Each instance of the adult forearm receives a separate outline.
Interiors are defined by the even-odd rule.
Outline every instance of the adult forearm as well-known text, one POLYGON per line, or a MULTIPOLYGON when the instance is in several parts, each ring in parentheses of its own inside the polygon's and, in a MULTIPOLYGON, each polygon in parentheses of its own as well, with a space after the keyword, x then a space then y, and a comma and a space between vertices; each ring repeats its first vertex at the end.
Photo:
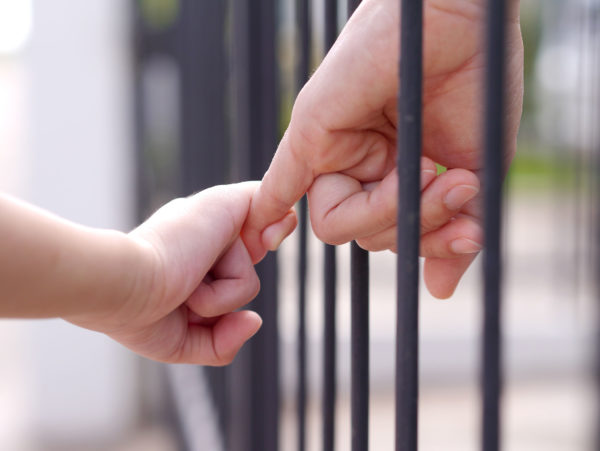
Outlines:
POLYGON ((0 195, 0 317, 42 318, 53 317, 71 317, 108 314, 123 304, 135 289, 139 279, 140 253, 138 245, 124 233, 94 229, 77 225, 8 197, 0 195))

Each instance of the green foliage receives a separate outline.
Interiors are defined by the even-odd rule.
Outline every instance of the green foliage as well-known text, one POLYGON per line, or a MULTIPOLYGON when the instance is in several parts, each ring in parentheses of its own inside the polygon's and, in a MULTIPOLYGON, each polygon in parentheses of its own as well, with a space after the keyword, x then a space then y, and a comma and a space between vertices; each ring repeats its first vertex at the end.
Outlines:
POLYGON ((439 175, 447 171, 447 168, 439 164, 435 163, 436 164, 437 174, 438 175, 439 175))
POLYGON ((507 184, 511 190, 522 191, 558 189, 570 190, 574 188, 577 175, 577 169, 573 154, 565 149, 536 148, 525 144, 520 144, 519 149, 508 173, 507 184))
POLYGON ((179 0, 138 0, 141 13, 145 23, 151 28, 158 31, 171 27, 174 23, 179 13, 179 0))
POLYGON ((535 82, 535 65, 540 46, 542 26, 540 10, 541 10, 538 0, 529 0, 522 3, 521 16, 521 28, 523 37, 524 49, 524 79, 525 83, 524 110, 524 117, 527 119, 530 115, 535 114, 535 92, 534 88, 535 82))

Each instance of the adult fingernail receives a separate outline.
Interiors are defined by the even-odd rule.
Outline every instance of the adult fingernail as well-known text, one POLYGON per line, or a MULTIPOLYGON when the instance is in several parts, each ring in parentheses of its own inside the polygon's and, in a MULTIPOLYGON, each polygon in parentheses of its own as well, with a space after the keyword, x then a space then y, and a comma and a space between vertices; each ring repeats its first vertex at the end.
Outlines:
POLYGON ((469 185, 459 185, 450 190, 446 195, 444 199, 444 203, 449 210, 460 210, 467 202, 475 197, 479 193, 479 188, 475 186, 469 185))
POLYGON ((472 240, 465 238, 460 238, 455 240, 450 243, 450 249, 456 254, 471 254, 478 253, 483 247, 478 243, 472 240))

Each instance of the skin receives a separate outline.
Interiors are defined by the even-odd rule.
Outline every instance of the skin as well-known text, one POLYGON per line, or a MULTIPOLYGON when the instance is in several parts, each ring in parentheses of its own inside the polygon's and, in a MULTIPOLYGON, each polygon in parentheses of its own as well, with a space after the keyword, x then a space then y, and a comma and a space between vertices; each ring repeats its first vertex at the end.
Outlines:
MULTIPOLYGON (((275 224, 304 193, 308 193, 312 226, 317 236, 328 243, 339 244, 355 239, 364 248, 375 251, 396 248, 395 234, 397 199, 396 147, 397 59, 399 44, 399 8, 397 0, 365 0, 351 18, 332 49, 296 99, 290 124, 259 189, 253 199, 250 214, 242 233, 254 262, 264 257, 264 249, 275 249, 286 236, 286 231, 275 224)), ((435 161, 451 170, 422 185, 422 233, 421 254, 425 259, 424 277, 430 292, 439 299, 449 297, 482 245, 478 191, 480 187, 484 77, 485 73, 484 34, 486 4, 485 0, 424 0, 423 168, 428 169, 435 161)), ((508 63, 506 93, 506 168, 514 156, 523 97, 523 49, 519 21, 518 0, 511 0, 507 20, 508 63)))
MULTIPOLYGON (((239 234, 248 212, 251 198, 257 187, 256 181, 235 185, 214 187, 187 198, 177 199, 165 205, 143 224, 129 234, 79 226, 7 197, 0 196, 0 234, 7 239, 0 240, 0 317, 42 318, 61 317, 77 325, 104 333, 139 354, 158 361, 221 366, 230 363, 240 348, 261 326, 261 318, 252 311, 235 311, 256 297, 260 284, 251 260, 239 234)), ((294 222, 284 218, 283 227, 294 228, 294 222)))

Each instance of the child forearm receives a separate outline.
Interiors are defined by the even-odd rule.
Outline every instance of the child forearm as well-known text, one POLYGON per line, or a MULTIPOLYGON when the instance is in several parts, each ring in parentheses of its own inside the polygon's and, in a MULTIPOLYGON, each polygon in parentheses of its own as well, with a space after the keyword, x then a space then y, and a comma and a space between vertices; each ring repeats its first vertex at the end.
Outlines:
POLYGON ((0 194, 0 298, 0 317, 42 318, 55 317, 70 318, 91 315, 107 315, 119 308, 139 287, 145 271, 139 270, 144 264, 144 254, 136 242, 123 233, 114 231, 92 229, 74 224, 0 194))

